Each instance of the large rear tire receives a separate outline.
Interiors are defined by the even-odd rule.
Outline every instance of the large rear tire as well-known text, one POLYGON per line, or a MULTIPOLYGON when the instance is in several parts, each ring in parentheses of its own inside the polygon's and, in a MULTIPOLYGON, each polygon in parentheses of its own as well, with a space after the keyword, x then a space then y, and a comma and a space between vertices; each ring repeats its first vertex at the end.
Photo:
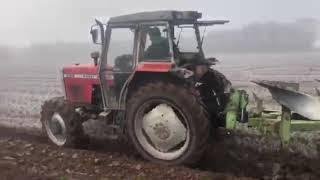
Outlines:
POLYGON ((127 131, 130 139, 137 150, 145 159, 158 163, 168 165, 172 165, 185 164, 189 165, 197 163, 202 156, 207 147, 210 128, 209 123, 208 114, 202 104, 197 97, 181 85, 170 83, 158 82, 156 83, 148 83, 139 88, 136 92, 133 93, 127 104, 127 131))
POLYGON ((41 116, 42 129, 46 133, 48 137, 50 142, 58 146, 64 147, 77 148, 84 148, 88 142, 88 137, 84 133, 81 119, 75 111, 75 107, 65 101, 63 97, 56 97, 44 102, 42 107, 41 116))

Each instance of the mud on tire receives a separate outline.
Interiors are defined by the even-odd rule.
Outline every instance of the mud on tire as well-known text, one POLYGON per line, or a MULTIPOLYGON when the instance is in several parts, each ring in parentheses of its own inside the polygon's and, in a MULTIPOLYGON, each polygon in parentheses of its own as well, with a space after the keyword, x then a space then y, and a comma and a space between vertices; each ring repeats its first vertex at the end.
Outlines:
POLYGON ((127 104, 127 132, 133 144, 139 153, 146 159, 160 164, 171 165, 183 164, 190 165, 197 163, 199 161, 207 147, 210 128, 209 125, 208 114, 202 104, 195 95, 194 95, 181 85, 171 83, 159 82, 154 83, 148 83, 142 86, 132 94, 127 104), (175 107, 179 111, 181 112, 184 117, 185 123, 188 124, 189 137, 189 142, 185 151, 181 155, 174 159, 167 160, 158 158, 152 155, 142 146, 137 137, 137 133, 135 131, 135 122, 142 118, 138 116, 140 110, 145 111, 144 104, 155 100, 160 100, 163 102, 167 102, 175 107))
POLYGON ((45 132, 50 142, 56 145, 64 147, 77 148, 85 148, 88 143, 89 139, 84 133, 81 119, 75 111, 75 107, 73 105, 69 104, 65 101, 63 97, 56 97, 46 101, 45 102, 42 107, 41 116, 41 120, 43 132, 45 132), (64 141, 57 141, 52 139, 52 134, 53 136, 51 129, 51 135, 49 131, 50 127, 50 122, 55 114, 59 114, 65 125, 65 136, 64 141))

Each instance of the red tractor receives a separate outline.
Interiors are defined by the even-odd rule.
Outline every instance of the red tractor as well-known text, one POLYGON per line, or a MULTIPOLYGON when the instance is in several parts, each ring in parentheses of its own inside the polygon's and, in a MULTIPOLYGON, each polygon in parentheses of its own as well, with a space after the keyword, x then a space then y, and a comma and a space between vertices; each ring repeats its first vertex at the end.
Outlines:
POLYGON ((228 21, 217 20, 209 21, 200 21, 201 13, 193 11, 155 11, 119 16, 110 18, 107 24, 97 21, 91 28, 93 43, 101 45, 101 52, 95 52, 91 54, 94 64, 74 64, 63 68, 63 77, 65 96, 51 99, 45 102, 42 108, 41 121, 50 141, 59 146, 74 147, 84 144, 86 140, 82 125, 86 120, 93 119, 105 121, 110 129, 113 138, 123 136, 128 137, 136 149, 145 159, 166 165, 183 164, 192 164, 198 161, 205 150, 216 127, 225 125, 225 107, 228 102, 231 83, 220 73, 211 67, 218 61, 214 58, 206 58, 202 49, 204 28, 208 26, 227 23, 228 21))

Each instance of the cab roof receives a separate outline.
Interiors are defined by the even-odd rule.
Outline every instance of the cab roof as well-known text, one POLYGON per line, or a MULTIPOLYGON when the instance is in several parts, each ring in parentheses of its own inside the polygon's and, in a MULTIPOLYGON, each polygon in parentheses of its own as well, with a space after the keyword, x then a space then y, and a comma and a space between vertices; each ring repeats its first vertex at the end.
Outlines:
POLYGON ((150 12, 143 12, 125 15, 113 17, 109 19, 109 24, 121 24, 130 23, 130 24, 147 22, 162 21, 167 21, 178 24, 183 23, 193 23, 197 21, 197 19, 201 18, 202 14, 196 11, 154 11, 150 12))

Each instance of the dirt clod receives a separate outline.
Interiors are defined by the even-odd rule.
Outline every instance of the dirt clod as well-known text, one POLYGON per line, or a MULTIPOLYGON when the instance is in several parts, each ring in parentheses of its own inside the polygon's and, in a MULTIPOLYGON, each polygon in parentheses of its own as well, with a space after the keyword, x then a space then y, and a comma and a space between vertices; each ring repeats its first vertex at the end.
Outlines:
POLYGON ((1 159, 6 160, 17 160, 14 158, 9 156, 5 156, 1 159))
POLYGON ((33 145, 29 143, 24 146, 26 148, 27 148, 32 146, 33 145))
POLYGON ((108 165, 111 167, 118 166, 121 164, 117 161, 112 161, 112 163, 108 165))
POLYGON ((278 163, 274 163, 273 166, 272 171, 273 175, 277 175, 281 169, 281 165, 278 163))
POLYGON ((101 160, 97 158, 95 158, 94 161, 95 164, 100 164, 101 162, 101 160))
POLYGON ((137 170, 140 170, 141 169, 141 165, 139 164, 135 166, 136 171, 137 170))
POLYGON ((76 153, 72 155, 73 160, 74 159, 78 158, 78 154, 76 153))

